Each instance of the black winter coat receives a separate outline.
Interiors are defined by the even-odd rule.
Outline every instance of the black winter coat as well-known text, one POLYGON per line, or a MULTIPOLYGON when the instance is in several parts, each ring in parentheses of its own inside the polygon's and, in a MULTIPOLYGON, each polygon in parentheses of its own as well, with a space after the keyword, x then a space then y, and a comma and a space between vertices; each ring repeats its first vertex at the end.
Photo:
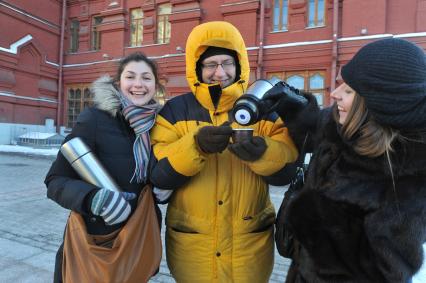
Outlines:
MULTIPOLYGON (((132 192, 139 195, 145 184, 130 183, 135 169, 135 162, 133 152, 133 145, 136 137, 133 130, 122 115, 120 109, 121 105, 113 87, 106 78, 102 78, 95 83, 95 107, 87 108, 78 116, 76 124, 70 134, 66 137, 65 142, 74 137, 80 137, 86 143, 121 189, 127 192, 132 192)), ((125 222, 110 226, 106 225, 102 217, 93 215, 90 210, 91 200, 99 188, 81 179, 61 153, 59 152, 57 157, 46 176, 45 183, 47 187, 47 196, 63 207, 81 214, 84 220, 89 234, 98 235, 108 234, 123 226, 125 222)), ((62 244, 57 253, 54 282, 61 282, 62 250, 62 244)), ((129 202, 134 213, 137 203, 137 197, 129 202)), ((161 213, 157 205, 156 209, 159 222, 161 224, 161 213)))
POLYGON ((394 187, 386 156, 374 158, 363 157, 354 152, 350 144, 342 139, 339 133, 339 127, 332 117, 330 109, 319 111, 312 99, 310 105, 298 114, 290 115, 287 123, 290 133, 296 142, 300 144, 306 132, 310 132, 313 154, 303 190, 287 206, 285 221, 302 246, 299 258, 294 261, 292 269, 296 269, 296 282, 407 282, 420 267, 423 260, 422 244, 426 241, 426 134, 404 134, 416 138, 393 142, 394 152, 390 155, 395 183, 394 187))
MULTIPOLYGON (((123 191, 133 192, 138 195, 143 187, 143 185, 129 182, 134 172, 135 164, 133 153, 133 143, 135 139, 135 134, 121 114, 114 118, 107 112, 94 108, 87 108, 79 116, 76 124, 71 133, 66 137, 65 142, 77 136, 83 139, 83 140, 98 158, 102 164, 123 191)), ((83 216, 87 229, 90 234, 108 234, 124 224, 123 223, 110 226, 105 225, 102 217, 93 215, 90 210, 91 200, 92 196, 100 189, 95 186, 81 179, 61 153, 59 153, 48 173, 45 182, 47 186, 47 196, 63 207, 79 213, 83 216)), ((137 199, 130 201, 133 212, 136 206, 137 199)))

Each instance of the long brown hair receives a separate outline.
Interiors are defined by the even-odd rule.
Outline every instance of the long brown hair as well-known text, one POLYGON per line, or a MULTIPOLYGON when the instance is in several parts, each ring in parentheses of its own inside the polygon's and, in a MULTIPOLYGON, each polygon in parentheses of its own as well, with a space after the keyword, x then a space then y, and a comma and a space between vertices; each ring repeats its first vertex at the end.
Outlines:
MULTIPOLYGON (((341 129, 342 138, 353 141, 354 150, 360 155, 371 157, 376 157, 392 151, 392 143, 398 136, 398 131, 380 124, 375 121, 369 114, 364 98, 355 93, 353 104, 341 129)), ((335 106, 333 113, 334 118, 338 123, 339 119, 337 106, 335 106)))
MULTIPOLYGON (((398 131, 392 128, 377 123, 369 113, 365 103, 365 99, 356 92, 355 94, 352 106, 345 121, 342 126, 341 133, 343 138, 353 141, 353 150, 360 155, 373 158, 385 154, 385 158, 387 162, 394 192, 397 210, 399 216, 401 219, 401 214, 399 204, 394 175, 393 164, 390 153, 393 151, 392 144, 395 139, 405 140, 398 131)), ((335 121, 339 121, 338 111, 336 105, 333 112, 335 121)))

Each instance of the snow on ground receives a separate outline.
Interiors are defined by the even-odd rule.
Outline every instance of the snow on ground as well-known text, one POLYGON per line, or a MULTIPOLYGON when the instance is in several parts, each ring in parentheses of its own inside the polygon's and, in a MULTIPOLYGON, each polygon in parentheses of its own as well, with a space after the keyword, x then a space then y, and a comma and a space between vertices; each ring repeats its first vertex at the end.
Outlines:
POLYGON ((39 155, 48 156, 56 156, 58 152, 59 148, 48 148, 50 149, 35 148, 23 146, 15 145, 0 145, 0 152, 19 153, 23 153, 39 155))

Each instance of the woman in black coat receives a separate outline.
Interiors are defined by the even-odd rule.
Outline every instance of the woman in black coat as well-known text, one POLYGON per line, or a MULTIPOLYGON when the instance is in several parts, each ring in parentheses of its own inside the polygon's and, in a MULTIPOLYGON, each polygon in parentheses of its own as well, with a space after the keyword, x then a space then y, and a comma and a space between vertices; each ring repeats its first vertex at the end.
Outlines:
POLYGON ((283 87, 278 85, 271 90, 269 95, 275 99, 280 98, 277 112, 282 117, 299 148, 308 133, 308 147, 313 153, 303 189, 289 202, 285 212, 285 227, 291 231, 300 245, 299 257, 293 260, 291 268, 294 282, 408 282, 420 267, 423 260, 422 244, 426 241, 426 60, 423 50, 408 41, 397 39, 384 39, 365 45, 341 71, 341 85, 332 92, 331 96, 335 102, 331 109, 319 110, 313 95, 306 95, 307 105, 281 92, 283 87))
MULTIPOLYGON (((83 181, 60 152, 46 176, 47 196, 63 207, 79 213, 83 218, 88 234, 95 235, 106 235, 122 227, 135 209, 137 204, 137 197, 147 181, 147 164, 149 159, 150 149, 148 130, 153 126, 155 118, 160 106, 153 99, 159 85, 158 81, 156 65, 144 55, 140 53, 134 53, 121 60, 115 79, 103 77, 94 82, 92 89, 94 96, 94 107, 87 108, 79 115, 76 124, 71 133, 66 137, 65 142, 75 137, 79 137, 86 143, 121 189, 121 193, 110 191, 83 181)), ((62 271, 63 243, 57 253, 55 268, 54 282, 62 282, 62 271)), ((161 220, 160 210, 156 207, 159 224, 161 220)))

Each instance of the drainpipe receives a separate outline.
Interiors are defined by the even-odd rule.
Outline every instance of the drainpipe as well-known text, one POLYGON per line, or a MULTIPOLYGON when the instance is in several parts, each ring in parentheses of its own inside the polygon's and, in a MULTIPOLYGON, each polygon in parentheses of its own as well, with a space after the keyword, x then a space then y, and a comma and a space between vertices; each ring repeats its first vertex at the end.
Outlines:
MULTIPOLYGON (((339 29, 338 31, 339 23, 338 25, 339 17, 338 18, 339 10, 339 0, 333 0, 333 31, 332 52, 332 58, 331 75, 330 92, 331 92, 335 89, 336 85, 337 68, 338 56, 338 35, 339 29)), ((333 102, 331 98, 330 99, 330 104, 333 102)))
POLYGON ((257 64, 256 75, 256 79, 260 79, 262 75, 263 59, 263 48, 264 42, 263 44, 264 38, 264 25, 265 9, 265 5, 264 0, 260 0, 260 12, 259 41, 259 47, 257 64))
POLYGON ((57 133, 60 133, 60 128, 61 114, 62 102, 63 76, 63 60, 64 38, 65 25, 66 11, 66 0, 62 0, 62 17, 61 26, 60 39, 59 60, 59 64, 58 85, 58 102, 57 106, 56 125, 56 129, 57 133))

